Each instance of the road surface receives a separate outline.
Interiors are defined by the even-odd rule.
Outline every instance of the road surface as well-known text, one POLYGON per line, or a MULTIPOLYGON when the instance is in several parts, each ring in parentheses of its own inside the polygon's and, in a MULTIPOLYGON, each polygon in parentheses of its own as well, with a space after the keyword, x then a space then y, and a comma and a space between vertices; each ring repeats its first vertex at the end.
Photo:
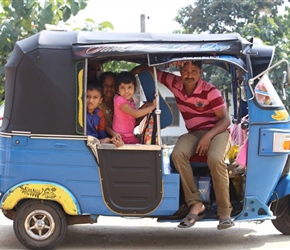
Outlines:
MULTIPOLYGON (((236 222, 236 226, 228 230, 220 231, 216 229, 217 222, 197 222, 195 226, 189 229, 185 229, 177 228, 177 222, 173 223, 157 223, 155 219, 145 219, 100 217, 97 224, 74 225, 69 227, 68 232, 64 241, 55 248, 58 249, 155 249, 209 249, 213 250, 218 249, 226 250, 241 249, 269 249, 290 250, 290 236, 283 235, 278 231, 274 227, 270 221, 266 221, 261 224, 242 222, 236 222)), ((21 245, 14 234, 12 221, 5 218, 1 211, 0 220, 0 249, 27 249, 21 245)))

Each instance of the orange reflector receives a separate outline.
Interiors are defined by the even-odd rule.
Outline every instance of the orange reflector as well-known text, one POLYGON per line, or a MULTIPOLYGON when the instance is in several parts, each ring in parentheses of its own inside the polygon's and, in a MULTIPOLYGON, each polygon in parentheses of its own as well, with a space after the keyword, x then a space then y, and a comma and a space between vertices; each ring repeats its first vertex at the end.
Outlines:
POLYGON ((290 141, 284 141, 283 145, 283 149, 286 150, 290 150, 290 141))

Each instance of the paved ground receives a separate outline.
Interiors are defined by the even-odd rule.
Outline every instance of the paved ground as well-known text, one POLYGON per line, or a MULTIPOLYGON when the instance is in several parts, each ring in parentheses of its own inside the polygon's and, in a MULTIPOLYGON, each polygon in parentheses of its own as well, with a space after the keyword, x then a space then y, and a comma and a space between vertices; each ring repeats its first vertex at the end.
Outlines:
MULTIPOLYGON (((98 224, 88 225, 78 225, 70 226, 66 238, 56 249, 200 249, 209 249, 213 250, 218 249, 226 250, 239 249, 285 249, 290 250, 290 236, 286 236, 279 233, 269 220, 261 224, 244 222, 240 223, 236 223, 236 227, 219 232, 216 228, 217 222, 198 222, 192 229, 183 229, 177 228, 177 223, 157 223, 155 219, 135 219, 100 217, 98 224)), ((4 217, 1 212, 0 219, 0 249, 26 249, 18 241, 15 236, 13 230, 12 222, 4 217)))

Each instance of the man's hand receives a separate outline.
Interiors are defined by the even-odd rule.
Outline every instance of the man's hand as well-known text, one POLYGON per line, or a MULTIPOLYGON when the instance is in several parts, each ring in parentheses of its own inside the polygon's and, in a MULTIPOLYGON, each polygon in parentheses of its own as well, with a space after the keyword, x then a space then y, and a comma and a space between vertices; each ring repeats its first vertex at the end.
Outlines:
POLYGON ((211 140, 212 139, 210 135, 208 134, 204 134, 206 135, 203 135, 199 141, 199 142, 196 149, 196 154, 199 154, 197 155, 202 156, 206 155, 210 146, 211 140))
POLYGON ((153 72, 152 69, 153 68, 151 68, 147 65, 139 65, 135 67, 130 71, 135 75, 143 71, 147 71, 148 70, 153 72))

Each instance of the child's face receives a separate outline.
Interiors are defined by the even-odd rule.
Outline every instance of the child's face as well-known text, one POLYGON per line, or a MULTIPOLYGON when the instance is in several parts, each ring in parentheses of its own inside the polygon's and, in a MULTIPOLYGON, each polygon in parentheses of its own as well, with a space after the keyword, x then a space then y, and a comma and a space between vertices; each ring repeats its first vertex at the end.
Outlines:
POLYGON ((116 87, 114 79, 112 76, 107 76, 106 78, 105 76, 103 83, 102 82, 103 87, 104 97, 111 98, 113 98, 116 93, 116 87))
POLYGON ((123 97, 127 100, 131 100, 135 92, 135 87, 133 83, 121 83, 118 88, 118 91, 119 95, 123 97))
POLYGON ((102 101, 102 99, 103 99, 101 94, 98 90, 92 89, 94 90, 88 90, 87 93, 87 109, 89 113, 93 113, 94 111, 102 101))

